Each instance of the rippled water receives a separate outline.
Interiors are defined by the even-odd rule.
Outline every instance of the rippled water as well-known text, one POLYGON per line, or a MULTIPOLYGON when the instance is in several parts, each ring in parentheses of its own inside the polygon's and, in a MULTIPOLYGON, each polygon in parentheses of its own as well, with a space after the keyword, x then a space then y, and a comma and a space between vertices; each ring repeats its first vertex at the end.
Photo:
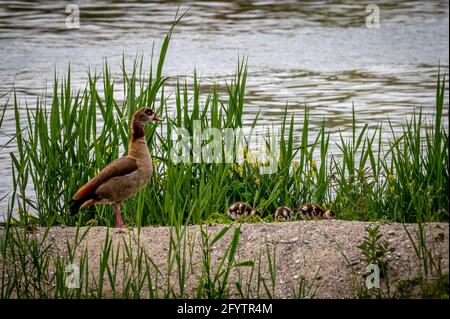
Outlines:
MULTIPOLYGON (((190 10, 176 30, 169 48, 164 74, 171 76, 192 75, 194 68, 204 79, 222 81, 234 72, 238 56, 248 55, 249 77, 247 92, 247 120, 261 108, 263 121, 272 122, 278 119, 287 101, 290 111, 301 117, 306 102, 312 107, 311 113, 317 122, 324 118, 328 128, 335 132, 339 129, 347 130, 351 123, 351 110, 353 102, 360 123, 373 123, 390 118, 395 128, 399 128, 406 116, 412 114, 415 107, 422 106, 429 117, 433 112, 438 63, 448 74, 449 38, 449 1, 395 1, 369 1, 379 5, 381 22, 380 29, 365 28, 366 4, 352 1, 311 1, 306 3, 294 1, 216 1, 212 2, 184 2, 179 11, 190 10)), ((178 7, 179 1, 164 1, 149 3, 134 1, 76 1, 80 10, 80 29, 70 30, 65 27, 67 4, 75 2, 51 1, 0 1, 0 97, 14 86, 23 102, 34 103, 34 99, 52 79, 54 68, 62 75, 70 62, 73 85, 84 88, 88 68, 100 71, 105 57, 114 72, 120 73, 119 64, 123 54, 130 65, 137 53, 145 55, 147 63, 154 41, 157 49, 178 7)), ((9 174, 9 152, 15 148, 11 145, 0 152, 0 197, 11 189, 9 174)), ((13 130, 13 113, 8 111, 0 133, 0 145, 4 144, 13 130)))

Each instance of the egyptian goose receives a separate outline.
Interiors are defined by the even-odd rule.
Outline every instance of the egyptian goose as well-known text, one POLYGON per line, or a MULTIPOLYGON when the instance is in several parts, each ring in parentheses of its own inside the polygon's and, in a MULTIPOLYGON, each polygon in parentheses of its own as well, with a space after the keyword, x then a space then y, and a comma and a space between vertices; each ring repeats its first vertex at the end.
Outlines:
POLYGON ((243 202, 237 202, 229 206, 227 210, 227 214, 234 220, 248 216, 255 216, 260 215, 259 211, 248 204, 243 202))
POLYGON ((333 211, 329 209, 325 209, 318 205, 314 204, 301 204, 298 210, 298 214, 302 216, 305 219, 334 219, 336 215, 333 211))
POLYGON ((291 209, 289 207, 285 206, 281 206, 277 208, 274 214, 274 219, 277 221, 288 221, 293 217, 293 213, 291 209))
POLYGON ((124 225, 120 210, 120 203, 136 194, 150 179, 152 175, 152 160, 151 156, 144 133, 144 126, 153 121, 162 121, 162 118, 155 114, 151 108, 140 108, 133 116, 131 124, 131 136, 128 148, 128 155, 120 158, 112 162, 93 178, 79 189, 72 198, 71 205, 71 211, 73 215, 81 209, 97 204, 115 204, 115 220, 117 228, 123 228, 124 225))

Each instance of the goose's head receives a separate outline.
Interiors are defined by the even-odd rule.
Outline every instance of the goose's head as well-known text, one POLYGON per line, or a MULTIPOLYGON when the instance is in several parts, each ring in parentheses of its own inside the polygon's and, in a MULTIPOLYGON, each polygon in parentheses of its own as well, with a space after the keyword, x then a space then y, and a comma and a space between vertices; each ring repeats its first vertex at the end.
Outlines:
POLYGON ((324 213, 323 214, 323 218, 330 219, 334 219, 336 215, 335 212, 329 209, 327 211, 326 209, 324 213))
POLYGON ((261 215, 260 211, 255 208, 252 208, 251 212, 250 213, 251 216, 259 216, 261 215))
POLYGON ((148 123, 155 121, 162 121, 163 119, 154 112, 151 108, 147 107, 140 108, 142 109, 137 110, 133 116, 133 122, 137 124, 139 124, 143 126, 148 123))

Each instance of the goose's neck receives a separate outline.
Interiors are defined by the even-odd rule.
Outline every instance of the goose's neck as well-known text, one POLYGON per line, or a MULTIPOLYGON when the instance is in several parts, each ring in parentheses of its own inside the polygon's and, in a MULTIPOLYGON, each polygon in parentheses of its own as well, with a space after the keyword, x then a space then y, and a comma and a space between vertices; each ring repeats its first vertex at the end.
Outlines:
POLYGON ((144 138, 145 140, 144 128, 143 124, 133 118, 133 120, 131 124, 131 137, 130 142, 133 142, 141 138, 144 138))
POLYGON ((151 156, 148 147, 144 132, 144 128, 142 124, 136 121, 133 121, 131 127, 131 135, 130 142, 128 148, 128 156, 138 159, 147 160, 151 160, 151 156))

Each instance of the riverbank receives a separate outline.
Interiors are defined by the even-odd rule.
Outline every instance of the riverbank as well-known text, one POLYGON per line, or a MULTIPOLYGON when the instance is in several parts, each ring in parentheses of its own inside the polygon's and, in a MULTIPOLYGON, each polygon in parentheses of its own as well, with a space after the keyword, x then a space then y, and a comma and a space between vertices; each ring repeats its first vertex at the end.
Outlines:
MULTIPOLYGON (((333 220, 329 221, 304 221, 277 223, 243 224, 232 265, 242 265, 229 268, 229 298, 258 297, 293 298, 300 297, 323 298, 346 298, 365 297, 364 274, 367 262, 360 246, 369 230, 378 225, 381 237, 374 246, 385 242, 392 250, 385 253, 383 258, 387 266, 387 277, 381 279, 381 291, 384 297, 420 297, 420 288, 414 286, 423 275, 423 263, 417 258, 413 243, 405 230, 409 231, 415 243, 417 224, 377 223, 333 220), (386 284, 390 286, 388 292, 386 284)), ((53 227, 49 229, 39 228, 27 234, 38 241, 50 260, 67 260, 68 255, 74 255, 73 264, 79 265, 81 260, 81 277, 84 278, 84 267, 89 268, 90 284, 97 283, 93 291, 98 292, 99 276, 103 273, 102 298, 122 297, 131 278, 139 282, 139 276, 147 272, 148 278, 143 277, 139 297, 195 297, 206 269, 213 275, 223 261, 225 267, 230 260, 229 250, 233 239, 233 226, 225 235, 210 246, 206 245, 199 225, 186 227, 184 234, 180 228, 178 238, 175 230, 168 227, 146 227, 121 231, 104 227, 80 228, 78 234, 76 228, 53 227), (148 256, 148 260, 153 266, 144 267, 136 263, 148 256), (205 251, 209 252, 209 271, 205 265, 205 251), (180 289, 180 277, 184 285, 180 289), (109 266, 105 267, 105 259, 109 266)), ((448 274, 449 264, 449 223, 428 223, 424 225, 426 237, 426 244, 435 263, 439 265, 441 274, 448 274)), ((228 225, 204 226, 203 231, 208 233, 210 241, 228 225)), ((436 276, 437 269, 430 268, 429 277, 436 276)))

